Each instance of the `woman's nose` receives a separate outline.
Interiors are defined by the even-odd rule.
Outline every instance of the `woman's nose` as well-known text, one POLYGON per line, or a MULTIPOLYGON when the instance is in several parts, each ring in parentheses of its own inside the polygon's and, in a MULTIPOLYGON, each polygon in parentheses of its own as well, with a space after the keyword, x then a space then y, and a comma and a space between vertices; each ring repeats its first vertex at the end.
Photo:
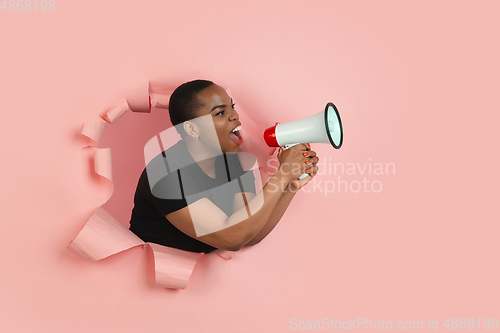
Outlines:
POLYGON ((239 116, 238 112, 234 109, 232 109, 232 112, 229 119, 232 121, 239 120, 239 116))

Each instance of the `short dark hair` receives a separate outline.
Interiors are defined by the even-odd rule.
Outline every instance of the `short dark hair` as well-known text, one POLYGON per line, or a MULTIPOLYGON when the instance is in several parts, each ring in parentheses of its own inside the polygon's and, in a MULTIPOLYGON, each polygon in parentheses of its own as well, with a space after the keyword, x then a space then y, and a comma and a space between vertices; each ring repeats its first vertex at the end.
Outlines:
POLYGON ((197 99, 196 95, 200 92, 214 84, 212 81, 198 79, 184 83, 176 88, 170 97, 169 104, 169 113, 171 122, 175 126, 189 120, 196 118, 196 111, 202 106, 201 102, 197 99))

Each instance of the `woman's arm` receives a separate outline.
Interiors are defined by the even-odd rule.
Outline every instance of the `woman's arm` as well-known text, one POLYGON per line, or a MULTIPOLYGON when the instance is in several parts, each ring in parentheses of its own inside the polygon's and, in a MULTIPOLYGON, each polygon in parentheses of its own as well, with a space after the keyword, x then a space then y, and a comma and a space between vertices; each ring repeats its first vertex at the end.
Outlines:
POLYGON ((291 191, 287 188, 288 189, 284 191, 275 207, 264 227, 245 245, 250 246, 254 245, 258 243, 268 235, 275 227, 278 223, 294 197, 295 193, 291 191))
POLYGON ((228 217, 228 216, 207 198, 203 198, 177 211, 166 215, 166 218, 176 227, 183 232, 190 236, 216 248, 233 251, 237 251, 258 233, 268 220, 282 193, 276 190, 281 182, 284 176, 279 170, 269 181, 259 193, 243 207, 228 217), (207 234, 203 234, 204 230, 221 229, 207 234), (247 209, 256 213, 249 216, 247 209), (203 236, 197 236, 202 232, 203 236))
POLYGON ((262 228, 266 225, 274 211, 287 185, 293 180, 297 179, 307 168, 312 169, 305 162, 303 153, 307 151, 306 145, 297 145, 287 150, 280 162, 280 166, 278 170, 258 194, 245 205, 229 217, 207 198, 200 199, 186 207, 167 215, 166 218, 176 227, 183 232, 192 237, 217 248, 234 251, 238 250, 256 236, 262 228), (206 234, 202 231, 213 229, 215 225, 217 231, 206 234), (203 235, 198 237, 200 229, 203 235), (248 211, 252 213, 249 217, 248 211))

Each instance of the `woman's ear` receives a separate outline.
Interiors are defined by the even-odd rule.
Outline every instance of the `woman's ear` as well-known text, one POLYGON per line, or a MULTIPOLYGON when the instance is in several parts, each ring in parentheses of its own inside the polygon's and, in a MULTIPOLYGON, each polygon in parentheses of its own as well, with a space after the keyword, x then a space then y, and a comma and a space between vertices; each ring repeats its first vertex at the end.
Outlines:
POLYGON ((183 124, 183 128, 186 133, 190 136, 197 139, 199 136, 199 129, 197 125, 190 121, 185 121, 183 124))

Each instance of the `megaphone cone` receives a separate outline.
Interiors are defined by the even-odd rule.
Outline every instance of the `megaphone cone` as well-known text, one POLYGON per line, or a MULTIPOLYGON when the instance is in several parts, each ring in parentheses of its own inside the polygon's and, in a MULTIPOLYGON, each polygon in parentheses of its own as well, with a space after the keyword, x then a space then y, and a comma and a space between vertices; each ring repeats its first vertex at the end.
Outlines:
POLYGON ((333 103, 329 102, 325 107, 324 111, 318 113, 310 117, 284 124, 278 124, 265 130, 264 134, 264 138, 268 146, 275 147, 291 146, 300 143, 330 143, 334 148, 338 149, 342 146, 343 140, 343 132, 341 120, 338 110, 333 103))

